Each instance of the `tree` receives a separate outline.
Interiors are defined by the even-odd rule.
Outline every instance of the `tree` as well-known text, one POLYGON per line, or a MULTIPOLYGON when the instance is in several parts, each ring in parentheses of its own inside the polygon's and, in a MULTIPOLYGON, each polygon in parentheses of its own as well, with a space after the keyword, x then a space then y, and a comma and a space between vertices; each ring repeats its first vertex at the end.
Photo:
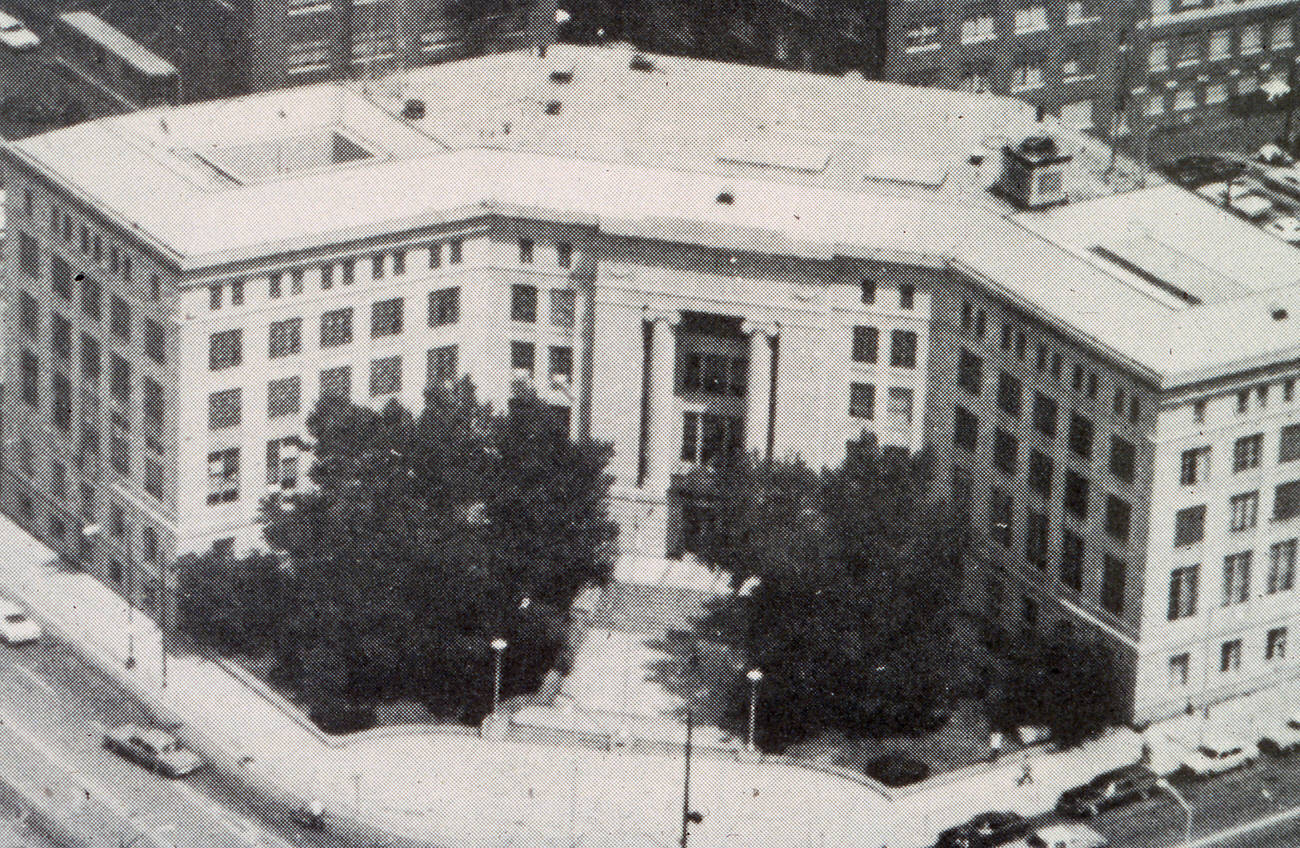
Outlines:
MULTIPOLYGON (((285 580, 272 602, 278 617, 269 640, 279 678, 291 684, 319 714, 363 711, 388 698, 420 698, 438 713, 472 718, 490 707, 493 637, 508 639, 502 687, 506 694, 529 689, 552 667, 563 644, 564 624, 571 601, 586 584, 604 582, 612 566, 609 545, 617 532, 604 507, 611 479, 605 472, 611 446, 592 442, 575 444, 554 425, 554 411, 530 394, 515 399, 508 414, 498 414, 475 399, 469 380, 428 394, 424 411, 417 417, 394 402, 377 412, 333 397, 323 398, 307 423, 314 454, 309 490, 270 497, 263 507, 264 537, 285 566, 285 580)), ((237 640, 241 630, 233 624, 223 646, 237 640)))
POLYGON ((268 553, 256 553, 243 558, 233 558, 210 551, 201 555, 188 554, 176 562, 178 626, 200 646, 221 652, 261 655, 273 646, 280 620, 278 600, 286 589, 287 578, 279 558, 268 553))
POLYGON ((1068 748, 1099 735, 1119 718, 1120 696, 1112 651, 1098 641, 1086 639, 1061 631, 1039 644, 1032 645, 1010 659, 1010 668, 994 706, 993 723, 1006 730, 1019 725, 1042 725, 1048 727, 1059 747, 1068 748))
MULTIPOLYGON (((760 463, 752 457, 715 472, 704 472, 717 496, 715 518, 701 535, 700 555, 732 573, 738 584, 758 580, 751 593, 722 601, 707 623, 765 672, 760 695, 758 739, 763 745, 777 748, 828 730, 867 735, 920 729, 947 698, 947 683, 959 658, 952 641, 960 551, 956 526, 943 505, 928 499, 929 457, 880 447, 866 436, 850 446, 843 466, 815 474, 797 460, 760 463)), ((738 681, 737 700, 748 697, 743 681, 738 681)))

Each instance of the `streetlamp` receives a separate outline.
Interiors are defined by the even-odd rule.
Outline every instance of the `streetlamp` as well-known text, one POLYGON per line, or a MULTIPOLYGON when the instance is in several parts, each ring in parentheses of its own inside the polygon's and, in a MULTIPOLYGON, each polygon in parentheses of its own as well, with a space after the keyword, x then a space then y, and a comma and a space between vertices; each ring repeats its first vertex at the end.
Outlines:
POLYGON ((1190 803, 1168 780, 1162 778, 1156 781, 1156 785, 1170 794, 1183 810, 1185 814, 1184 846, 1191 843, 1193 816, 1193 808, 1190 803))
POLYGON ((134 569, 133 562, 128 558, 126 574, 127 582, 128 622, 128 656, 125 661, 125 668, 132 669, 136 666, 134 638, 135 634, 134 619, 134 584, 133 575, 134 569))
POLYGON ((502 668, 502 661, 503 653, 509 645, 505 639, 498 637, 491 642, 490 646, 495 655, 494 672, 493 705, 493 715, 498 712, 500 700, 502 668))
POLYGON ((748 726, 746 738, 746 749, 750 752, 754 751, 757 699, 758 686, 764 675, 760 669, 754 668, 745 674, 750 683, 750 698, 748 720, 748 726))

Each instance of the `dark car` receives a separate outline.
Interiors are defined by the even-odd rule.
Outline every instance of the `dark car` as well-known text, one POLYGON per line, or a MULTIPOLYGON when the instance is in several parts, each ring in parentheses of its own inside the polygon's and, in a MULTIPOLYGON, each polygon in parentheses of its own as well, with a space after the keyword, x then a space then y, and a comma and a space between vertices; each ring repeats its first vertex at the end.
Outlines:
POLYGON ((990 848, 1023 838, 1030 831, 1030 822, 1020 815, 1011 811, 991 811, 980 814, 963 824, 940 833, 935 848, 990 848))
POLYGON ((930 776, 930 769, 928 765, 905 755, 899 754, 886 754, 871 760, 864 769, 867 774, 886 786, 899 787, 919 782, 930 776))
POLYGON ((1182 158, 1174 162, 1165 164, 1162 169, 1174 181, 1188 188, 1197 188, 1213 182, 1220 182, 1237 178, 1246 170, 1245 164, 1228 158, 1211 155, 1195 155, 1182 158))
POLYGON ((1158 776, 1145 766, 1136 764, 1103 773, 1084 785, 1068 790, 1061 795, 1056 806, 1057 812, 1069 816, 1093 816, 1104 810, 1148 797, 1155 793, 1158 776))

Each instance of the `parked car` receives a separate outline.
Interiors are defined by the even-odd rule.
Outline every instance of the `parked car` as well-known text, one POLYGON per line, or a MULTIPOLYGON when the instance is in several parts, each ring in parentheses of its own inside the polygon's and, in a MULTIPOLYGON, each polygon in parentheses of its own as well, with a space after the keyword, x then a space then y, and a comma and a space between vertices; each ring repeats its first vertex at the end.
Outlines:
POLYGON ((1279 754, 1300 749, 1300 713, 1299 711, 1271 730, 1259 740, 1258 746, 1260 750, 1275 754, 1279 754))
POLYGON ((16 51, 24 51, 34 49, 40 45, 40 39, 32 32, 17 18, 4 12, 0 12, 0 43, 16 51))
POLYGON ((1108 843, 1105 837, 1093 829, 1081 824, 1059 824, 1039 828, 1025 838, 1025 844, 1030 848, 1104 848, 1108 843))
POLYGON ((1021 839, 1029 833, 1030 823, 1019 814, 1009 811, 990 811, 978 815, 963 824, 940 833, 935 848, 991 848, 1021 839))
POLYGON ((7 644, 13 645, 33 643, 39 639, 41 632, 39 625, 31 619, 25 609, 14 602, 0 599, 0 638, 7 644))
POLYGON ((1225 735, 1205 738, 1183 760, 1180 770, 1195 777, 1205 777, 1223 773, 1253 763, 1257 750, 1248 743, 1235 737, 1225 735))
POLYGON ((928 764, 902 754, 886 754, 872 760, 866 765, 865 773, 887 786, 894 787, 906 786, 924 780, 931 774, 928 764))
POLYGON ((1107 809, 1149 797, 1156 791, 1157 775, 1144 765, 1134 764, 1102 773, 1084 785, 1067 790, 1060 797, 1055 809, 1064 816, 1094 816, 1107 809))
POLYGON ((1292 215, 1280 215, 1262 226, 1264 230, 1275 237, 1292 244, 1300 243, 1300 220, 1292 215))
POLYGON ((203 765, 203 760, 196 754, 184 748, 176 738, 165 731, 130 724, 106 731, 103 740, 103 747, 170 778, 179 778, 194 772, 203 765))

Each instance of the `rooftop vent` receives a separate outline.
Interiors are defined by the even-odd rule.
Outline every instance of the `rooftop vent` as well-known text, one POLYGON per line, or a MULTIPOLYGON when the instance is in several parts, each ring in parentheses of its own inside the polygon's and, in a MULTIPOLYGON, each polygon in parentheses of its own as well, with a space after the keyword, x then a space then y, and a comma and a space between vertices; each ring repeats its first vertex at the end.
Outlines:
POLYGON ((729 205, 733 205, 735 201, 734 193, 730 191, 722 191, 716 196, 715 200, 718 204, 729 205))
POLYGON ((562 104, 559 100, 553 100, 548 102, 545 108, 545 113, 548 115, 557 115, 561 112, 562 104))
POLYGON ((653 60, 649 57, 642 54, 634 54, 629 63, 629 69, 644 72, 650 72, 655 70, 656 66, 653 60))
POLYGON ((1271 310, 1271 317, 1276 321, 1286 320, 1288 317, 1288 311, 1284 308, 1276 307, 1271 310))
POLYGON ((552 82, 558 84, 566 84, 571 82, 573 78, 573 72, 568 70, 554 70, 550 72, 549 77, 552 82))
POLYGON ((425 104, 423 100, 417 99, 408 99, 403 110, 403 118, 410 120, 415 120, 422 119, 425 115, 425 104))
POLYGON ((1074 156, 1062 152, 1054 139, 1045 135, 1034 135, 1025 138, 1017 144, 1003 146, 1003 170, 1001 178, 995 189, 1022 209, 1040 209, 1067 201, 1066 171, 1074 156))

